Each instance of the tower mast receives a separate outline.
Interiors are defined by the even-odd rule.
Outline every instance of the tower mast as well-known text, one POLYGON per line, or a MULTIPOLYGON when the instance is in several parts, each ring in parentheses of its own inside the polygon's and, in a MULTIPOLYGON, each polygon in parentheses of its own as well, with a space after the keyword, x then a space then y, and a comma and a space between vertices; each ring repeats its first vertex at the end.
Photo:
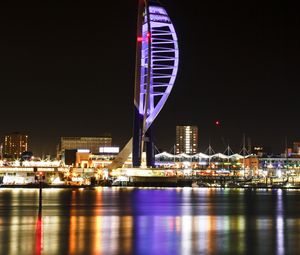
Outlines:
POLYGON ((133 127, 132 150, 132 163, 133 167, 139 167, 141 164, 141 157, 142 153, 141 149, 142 145, 142 134, 141 130, 143 122, 143 120, 139 110, 141 97, 140 96, 141 90, 140 86, 141 80, 141 57, 142 43, 138 40, 143 40, 143 32, 142 30, 144 17, 143 14, 145 7, 145 0, 138 0, 138 7, 137 30, 137 39, 138 41, 136 45, 136 57, 135 64, 136 62, 135 71, 135 76, 134 99, 134 110, 133 127))
POLYGON ((146 122, 148 115, 149 110, 150 112, 149 105, 150 107, 149 101, 150 103, 150 89, 151 85, 152 65, 152 52, 151 46, 152 48, 151 41, 151 25, 149 7, 148 0, 145 0, 145 8, 147 20, 147 42, 148 46, 147 67, 147 81, 146 85, 145 104, 144 113, 142 131, 141 150, 141 154, 143 153, 146 139, 147 139, 146 134, 147 129, 146 122))

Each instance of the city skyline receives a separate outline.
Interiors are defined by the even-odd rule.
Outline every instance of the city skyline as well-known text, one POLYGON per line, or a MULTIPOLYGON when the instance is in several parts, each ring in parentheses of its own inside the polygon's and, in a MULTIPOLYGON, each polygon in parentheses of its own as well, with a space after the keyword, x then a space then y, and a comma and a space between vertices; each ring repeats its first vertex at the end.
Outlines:
MULTIPOLYGON (((32 7, 4 6, 0 25, 3 33, 0 64, 1 68, 2 99, 3 110, 0 132, 2 134, 18 131, 29 135, 31 148, 35 153, 42 154, 54 153, 61 136, 96 136, 111 132, 114 143, 122 147, 130 137, 133 119, 132 100, 133 96, 136 16, 137 10, 136 1, 132 2, 111 3, 88 5, 83 3, 70 6, 62 3, 60 7, 43 5, 32 7), (118 20, 122 20, 121 26, 118 20)), ((207 147, 209 139, 217 150, 223 150, 228 142, 234 149, 240 147, 244 133, 251 138, 253 144, 269 146, 276 152, 284 151, 286 136, 289 143, 300 140, 296 93, 292 93, 299 81, 297 73, 299 54, 297 44, 299 40, 298 30, 299 26, 296 10, 288 0, 283 7, 271 2, 262 3, 257 1, 243 3, 232 1, 217 5, 213 3, 193 3, 193 9, 186 3, 175 1, 161 1, 166 8, 177 30, 181 57, 178 78, 168 101, 154 125, 156 147, 168 150, 175 142, 175 125, 198 125, 200 150, 207 147), (220 120, 220 125, 216 128, 214 120, 220 120)))
POLYGON ((36 3, 6 3, 1 5, 0 26, 0 90, 1 94, 0 153, 0 254, 141 254, 145 255, 178 254, 299 254, 300 138, 296 87, 299 82, 299 21, 297 9, 290 2, 258 1, 228 1, 224 2, 168 0, 135 0, 131 1, 66 2, 36 3))

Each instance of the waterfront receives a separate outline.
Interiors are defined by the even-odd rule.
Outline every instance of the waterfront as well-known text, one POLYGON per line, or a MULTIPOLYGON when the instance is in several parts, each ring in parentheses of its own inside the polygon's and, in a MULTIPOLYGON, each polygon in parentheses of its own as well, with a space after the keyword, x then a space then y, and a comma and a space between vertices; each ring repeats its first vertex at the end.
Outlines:
POLYGON ((0 254, 246 254, 297 254, 300 247, 299 241, 300 235, 300 192, 296 190, 262 190, 198 188, 165 188, 161 189, 131 188, 116 188, 103 187, 92 189, 43 189, 43 207, 42 216, 38 217, 38 189, 0 189, 0 254))

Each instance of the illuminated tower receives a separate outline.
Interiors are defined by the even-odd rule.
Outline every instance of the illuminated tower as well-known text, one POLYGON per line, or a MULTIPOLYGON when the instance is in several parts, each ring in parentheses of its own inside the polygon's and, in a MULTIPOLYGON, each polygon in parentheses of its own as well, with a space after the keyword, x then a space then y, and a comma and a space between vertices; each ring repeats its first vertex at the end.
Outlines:
POLYGON ((177 36, 173 25, 165 9, 157 1, 142 0, 138 0, 137 42, 136 47, 136 60, 135 79, 134 102, 134 119, 133 136, 111 165, 111 169, 122 166, 132 151, 132 163, 134 167, 140 167, 141 163, 142 152, 146 149, 147 161, 147 166, 154 166, 154 152, 151 125, 163 107, 173 87, 178 70, 179 56, 177 36))
POLYGON ((165 9, 154 1, 149 1, 139 0, 139 6, 137 32, 136 63, 135 95, 134 98, 134 119, 133 142, 133 167, 140 167, 142 151, 146 148, 147 162, 147 166, 154 166, 154 155, 152 133, 151 125, 161 110, 169 95, 174 84, 178 68, 179 57, 177 37, 174 27, 165 9))

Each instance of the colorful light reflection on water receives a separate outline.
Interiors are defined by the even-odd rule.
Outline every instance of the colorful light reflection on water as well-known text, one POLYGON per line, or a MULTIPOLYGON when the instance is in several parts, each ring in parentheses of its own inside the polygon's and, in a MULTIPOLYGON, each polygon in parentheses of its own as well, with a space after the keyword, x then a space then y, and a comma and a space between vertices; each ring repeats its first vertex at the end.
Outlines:
POLYGON ((27 189, 0 189, 0 254, 153 254, 280 254, 297 254, 300 247, 300 192, 276 190, 271 191, 261 190, 231 190, 196 188, 150 189, 113 188, 99 188, 92 190, 44 189, 43 194, 43 208, 42 215, 38 215, 38 191, 27 189))

